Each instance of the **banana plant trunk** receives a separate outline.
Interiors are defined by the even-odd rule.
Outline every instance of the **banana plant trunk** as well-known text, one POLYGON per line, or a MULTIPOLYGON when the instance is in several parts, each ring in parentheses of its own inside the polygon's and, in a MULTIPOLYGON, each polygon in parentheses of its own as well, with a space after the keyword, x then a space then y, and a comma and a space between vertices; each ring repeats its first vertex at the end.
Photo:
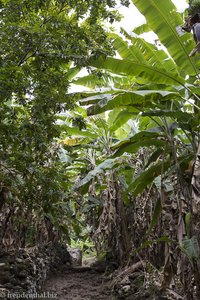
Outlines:
MULTIPOLYGON (((197 237, 198 243, 200 246, 200 144, 199 144, 196 156, 196 159, 194 163, 193 172, 191 183, 192 189, 192 199, 193 219, 193 235, 197 237)), ((200 299, 200 284, 199 286, 200 278, 200 258, 199 258, 195 261, 194 268, 194 273, 197 289, 197 291, 196 291, 198 299, 200 299)))

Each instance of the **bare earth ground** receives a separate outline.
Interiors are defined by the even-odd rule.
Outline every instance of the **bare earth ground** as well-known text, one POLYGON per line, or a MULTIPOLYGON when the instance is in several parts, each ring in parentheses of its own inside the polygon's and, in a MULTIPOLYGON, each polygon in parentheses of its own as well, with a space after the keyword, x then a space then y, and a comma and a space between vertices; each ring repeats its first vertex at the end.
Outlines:
POLYGON ((64 271, 58 275, 51 277, 47 282, 44 288, 44 291, 58 295, 53 299, 60 300, 114 300, 110 289, 109 288, 109 283, 107 283, 103 274, 89 268, 82 267, 64 271))

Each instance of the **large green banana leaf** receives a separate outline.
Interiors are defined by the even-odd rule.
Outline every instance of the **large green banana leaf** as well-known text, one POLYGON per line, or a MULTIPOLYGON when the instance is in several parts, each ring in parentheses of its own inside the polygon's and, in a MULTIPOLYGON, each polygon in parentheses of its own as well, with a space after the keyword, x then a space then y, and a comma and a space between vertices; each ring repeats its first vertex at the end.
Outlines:
POLYGON ((104 73, 99 76, 95 74, 90 74, 86 76, 77 78, 73 80, 72 84, 80 85, 93 89, 101 87, 103 87, 115 84, 115 86, 121 86, 121 87, 125 86, 129 86, 135 83, 135 81, 136 81, 134 76, 118 76, 120 75, 115 76, 112 74, 108 74, 104 73))
POLYGON ((87 110, 87 115, 93 115, 101 113, 105 111, 111 110, 117 107, 125 107, 129 106, 132 108, 137 108, 139 113, 139 110, 143 110, 149 107, 153 108, 155 103, 159 103, 163 101, 171 100, 175 100, 179 99, 179 94, 174 92, 162 91, 140 90, 142 91, 135 91, 125 92, 121 91, 114 94, 103 94, 96 96, 90 97, 82 100, 81 105, 86 105, 94 103, 94 104, 90 106, 87 110))
POLYGON ((131 153, 135 153, 137 152, 139 148, 144 147, 156 146, 158 148, 164 148, 166 144, 164 137, 161 133, 157 132, 143 131, 137 133, 132 137, 128 139, 123 140, 113 145, 112 150, 117 150, 114 155, 114 157, 116 157, 120 156, 124 153, 126 152, 131 153))
POLYGON ((138 9, 145 17, 147 21, 148 25, 158 36, 160 40, 167 49, 171 56, 184 74, 194 75, 198 72, 196 66, 198 59, 189 57, 189 52, 193 49, 195 45, 190 34, 186 33, 180 37, 176 30, 177 26, 183 25, 183 21, 180 13, 176 12, 176 8, 173 3, 169 0, 132 0, 133 3, 138 9))
POLYGON ((134 109, 130 109, 130 106, 128 109, 120 110, 122 109, 117 109, 118 111, 116 114, 116 109, 115 109, 111 112, 114 112, 115 118, 113 118, 113 122, 110 125, 110 131, 113 132, 115 131, 122 126, 130 119, 132 119, 138 115, 138 110, 133 108, 134 109))
POLYGON ((65 124, 62 124, 57 126, 62 130, 63 134, 65 131, 67 135, 78 136, 88 137, 92 139, 94 139, 98 137, 98 135, 94 133, 89 131, 90 130, 84 130, 86 129, 80 130, 79 128, 75 127, 71 127, 65 124))
POLYGON ((131 60, 125 59, 121 60, 116 58, 108 57, 106 58, 102 56, 97 59, 91 59, 90 61, 90 65, 99 68, 105 69, 115 74, 123 75, 127 75, 140 77, 145 79, 149 81, 147 82, 152 82, 169 85, 184 85, 185 81, 183 77, 180 76, 173 72, 167 71, 163 68, 157 68, 155 67, 142 62, 136 62, 131 60))
POLYGON ((145 63, 149 65, 167 70, 168 71, 173 71, 173 72, 178 74, 177 67, 177 66, 164 50, 159 50, 152 44, 139 37, 132 37, 128 38, 130 39, 132 43, 131 45, 126 41, 116 34, 109 35, 114 39, 113 43, 114 47, 123 59, 133 60, 133 61, 141 63, 145 63))
POLYGON ((113 45, 123 59, 133 60, 134 61, 139 63, 141 62, 146 63, 146 60, 141 50, 138 46, 131 47, 123 38, 116 34, 111 34, 110 36, 113 40, 113 45))

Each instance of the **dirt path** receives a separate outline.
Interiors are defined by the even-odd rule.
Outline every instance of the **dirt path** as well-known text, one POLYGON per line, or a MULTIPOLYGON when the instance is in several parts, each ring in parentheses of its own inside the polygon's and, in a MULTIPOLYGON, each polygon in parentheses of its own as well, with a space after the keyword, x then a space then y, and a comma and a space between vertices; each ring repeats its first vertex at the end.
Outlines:
POLYGON ((59 300, 115 300, 114 299, 103 274, 89 268, 80 268, 67 270, 61 274, 56 276, 52 276, 47 282, 44 288, 45 291, 52 294, 48 298, 59 300))

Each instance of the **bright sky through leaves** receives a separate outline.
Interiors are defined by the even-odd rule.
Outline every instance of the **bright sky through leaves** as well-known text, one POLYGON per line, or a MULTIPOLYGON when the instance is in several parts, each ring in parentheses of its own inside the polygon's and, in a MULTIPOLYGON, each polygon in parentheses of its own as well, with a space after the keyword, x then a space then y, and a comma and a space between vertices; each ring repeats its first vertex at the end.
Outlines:
MULTIPOLYGON (((122 27, 129 32, 133 30, 132 29, 144 23, 145 23, 145 19, 143 15, 139 12, 135 6, 131 3, 132 4, 128 8, 120 4, 118 7, 119 10, 122 15, 124 15, 124 17, 121 21, 120 23, 114 25, 119 29, 121 27, 122 27)), ((179 12, 183 12, 187 7, 188 5, 186 2, 186 0, 172 0, 172 2, 176 5, 177 9, 179 12)))
MULTIPOLYGON (((128 33, 131 33, 134 28, 146 22, 144 17, 132 3, 130 5, 128 8, 124 6, 123 6, 119 3, 117 7, 117 8, 124 17, 120 22, 115 22, 114 25, 112 24, 116 31, 120 32, 121 27, 125 29, 128 33)), ((176 5, 177 9, 179 12, 183 12, 188 6, 188 5, 185 0, 172 0, 172 2, 176 5)), ((143 36, 148 42, 153 43, 154 43, 157 38, 156 34, 152 32, 151 33, 147 33, 143 34, 143 36)), ((85 87, 83 88, 82 86, 74 85, 72 84, 70 88, 70 92, 86 90, 88 89, 85 87)), ((84 76, 88 73, 84 70, 83 70, 77 75, 80 76, 84 76)))

